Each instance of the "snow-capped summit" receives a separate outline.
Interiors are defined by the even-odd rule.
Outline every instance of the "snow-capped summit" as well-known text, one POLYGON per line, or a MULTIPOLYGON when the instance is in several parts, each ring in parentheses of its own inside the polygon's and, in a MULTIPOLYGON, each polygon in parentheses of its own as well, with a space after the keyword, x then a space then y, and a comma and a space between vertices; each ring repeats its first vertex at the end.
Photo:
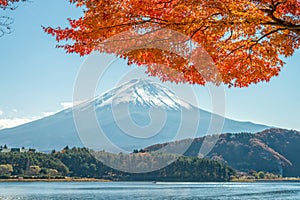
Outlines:
POLYGON ((153 108, 162 108, 166 110, 179 110, 183 108, 190 109, 192 105, 180 99, 176 94, 166 87, 158 83, 149 80, 143 79, 135 79, 128 82, 124 83, 116 88, 107 92, 100 96, 95 99, 96 109, 104 106, 109 105, 115 106, 119 104, 131 104, 140 106, 144 106, 153 108))
MULTIPOLYGON (((9 129, 0 130, 0 144, 18 147, 30 147, 35 148, 41 151, 46 151, 54 149, 62 149, 65 145, 74 146, 83 146, 90 142, 95 142, 95 148, 110 151, 108 144, 110 143, 123 149, 130 152, 134 149, 140 149, 154 144, 168 142, 178 139, 191 138, 191 134, 197 137, 207 134, 209 127, 217 126, 220 124, 211 124, 211 119, 214 114, 208 112, 195 107, 181 99, 169 89, 161 84, 146 80, 132 80, 90 100, 47 117, 9 129), (96 138, 99 134, 99 126, 105 136, 107 142, 96 138), (83 134, 89 142, 84 143, 83 134), (76 123, 79 117, 81 124, 76 123), (82 129, 78 130, 79 124, 82 129), (91 121, 90 116, 94 117, 91 121)), ((229 132, 233 133, 242 132, 257 132, 265 129, 269 127, 263 125, 237 121, 225 118, 224 125, 221 132, 229 132)))

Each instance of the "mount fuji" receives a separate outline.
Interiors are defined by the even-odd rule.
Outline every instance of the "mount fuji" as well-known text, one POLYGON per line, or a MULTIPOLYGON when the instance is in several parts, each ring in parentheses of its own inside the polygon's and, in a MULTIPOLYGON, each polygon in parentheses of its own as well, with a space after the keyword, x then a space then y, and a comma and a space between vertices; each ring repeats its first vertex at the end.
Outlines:
POLYGON ((224 133, 257 132, 264 130, 270 127, 264 125, 232 120, 226 118, 222 121, 220 116, 211 113, 196 107, 189 103, 181 99, 174 93, 163 85, 147 80, 132 80, 121 85, 103 94, 92 99, 77 105, 72 108, 66 109, 55 114, 32 122, 8 129, 0 130, 0 144, 17 147, 30 147, 38 149, 40 151, 49 151, 53 149, 61 149, 67 145, 80 147, 84 146, 98 150, 113 151, 125 151, 130 152, 134 149, 140 149, 154 144, 173 141, 188 138, 198 137, 213 133, 219 129, 214 127, 221 127, 220 132, 224 133), (211 119, 215 119, 212 124, 211 119))

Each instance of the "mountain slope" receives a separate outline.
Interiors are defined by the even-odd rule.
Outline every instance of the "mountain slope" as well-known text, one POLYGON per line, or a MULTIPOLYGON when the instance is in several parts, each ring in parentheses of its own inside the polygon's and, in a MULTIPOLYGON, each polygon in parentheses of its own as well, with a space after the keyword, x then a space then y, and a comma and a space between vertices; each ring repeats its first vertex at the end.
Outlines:
MULTIPOLYGON (((208 131, 211 119, 214 115, 206 111, 200 109, 180 99, 171 91, 162 85, 146 80, 133 80, 124 84, 90 100, 71 108, 67 109, 48 117, 20 126, 0 131, 0 144, 6 144, 10 146, 19 146, 34 147, 41 151, 48 151, 52 149, 60 149, 67 145, 80 147, 84 145, 90 148, 109 151, 120 151, 111 147, 115 145, 130 152, 134 149, 137 149, 154 144, 188 138, 204 136, 208 131), (75 124, 73 115, 75 112, 76 118, 80 123, 75 124), (95 115, 96 119, 90 117, 95 115), (104 141, 108 139, 110 142, 104 141)), ((225 121, 222 132, 231 132, 236 133, 245 131, 250 132, 256 132, 268 128, 267 126, 256 124, 249 122, 242 122, 226 119, 225 121)))
MULTIPOLYGON (((216 144, 206 157, 224 162, 236 169, 243 171, 255 170, 258 171, 266 171, 287 176, 300 176, 300 160, 299 156, 300 148, 300 132, 292 130, 278 129, 273 128, 254 134, 249 133, 233 134, 221 134, 216 144)), ((205 138, 201 137, 193 140, 192 144, 184 154, 188 156, 197 156, 205 138)), ((171 152, 182 145, 182 143, 187 143, 186 139, 172 143, 157 144, 146 148, 146 150, 153 151, 158 150, 164 146, 168 145, 168 150, 171 152)))

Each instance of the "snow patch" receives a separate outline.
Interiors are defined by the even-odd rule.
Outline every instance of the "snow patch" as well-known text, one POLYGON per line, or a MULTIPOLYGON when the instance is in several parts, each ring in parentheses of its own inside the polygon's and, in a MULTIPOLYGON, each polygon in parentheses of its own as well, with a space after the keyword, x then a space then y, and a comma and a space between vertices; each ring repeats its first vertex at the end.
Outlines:
POLYGON ((168 110, 180 110, 183 108, 187 109, 191 109, 193 106, 177 97, 174 93, 167 88, 160 84, 147 80, 140 80, 136 79, 129 82, 125 83, 114 89, 107 92, 102 95, 95 98, 94 101, 96 108, 100 108, 109 105, 115 106, 124 103, 128 103, 136 105, 141 105, 149 107, 155 107, 162 108, 168 110))

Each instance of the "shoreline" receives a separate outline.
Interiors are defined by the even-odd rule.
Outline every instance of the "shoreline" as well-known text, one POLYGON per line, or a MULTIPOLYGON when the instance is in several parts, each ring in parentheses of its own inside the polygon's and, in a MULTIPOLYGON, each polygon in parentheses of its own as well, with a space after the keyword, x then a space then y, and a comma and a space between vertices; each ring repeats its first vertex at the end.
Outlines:
POLYGON ((69 178, 63 178, 59 179, 53 178, 18 178, 4 179, 0 179, 0 182, 111 182, 111 180, 106 179, 88 178, 71 178, 67 177, 69 178))
MULTIPOLYGON (((66 178, 20 178, 0 179, 0 183, 3 182, 119 182, 106 179, 88 178, 74 178, 68 177, 66 178)), ((267 183, 278 182, 300 182, 300 178, 282 178, 280 179, 236 179, 229 181, 226 182, 231 183, 254 183, 263 182, 267 183)), ((129 181, 132 182, 141 182, 139 181, 129 181)), ((152 182, 150 181, 145 181, 148 182, 152 182)), ((184 181, 179 181, 182 182, 186 182, 184 181)), ((199 183, 202 183, 200 180, 199 183)))
POLYGON ((300 178, 290 177, 292 178, 286 178, 270 179, 234 179, 228 182, 300 182, 300 178))

